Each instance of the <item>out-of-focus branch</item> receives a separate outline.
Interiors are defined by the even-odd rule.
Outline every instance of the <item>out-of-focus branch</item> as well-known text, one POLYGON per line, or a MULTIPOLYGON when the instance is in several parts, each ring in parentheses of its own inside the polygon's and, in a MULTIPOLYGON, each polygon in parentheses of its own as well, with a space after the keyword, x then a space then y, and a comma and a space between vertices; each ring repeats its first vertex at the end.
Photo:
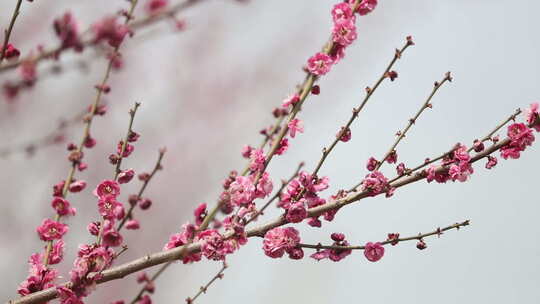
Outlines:
POLYGON ((1 51, 0 56, 0 70, 2 69, 1 64, 2 66, 2 62, 5 57, 8 46, 9 40, 14 27, 15 22, 17 18, 20 13, 20 9, 22 1, 23 0, 17 0, 17 2, 11 18, 9 26, 4 32, 4 40, 1 51))
MULTIPOLYGON (((135 21, 131 22, 130 28, 133 30, 145 27, 158 22, 159 21, 172 17, 178 13, 196 4, 206 1, 204 0, 187 0, 172 6, 170 8, 163 11, 135 21)), ((39 55, 26 57, 15 61, 10 62, 0 67, 0 73, 16 68, 24 61, 30 59, 37 64, 42 61, 53 57, 63 50, 61 45, 52 49, 42 51, 39 55)), ((88 38, 82 41, 82 45, 85 47, 96 45, 93 38, 88 38)), ((91 32, 90 30, 86 30, 85 33, 91 32)))

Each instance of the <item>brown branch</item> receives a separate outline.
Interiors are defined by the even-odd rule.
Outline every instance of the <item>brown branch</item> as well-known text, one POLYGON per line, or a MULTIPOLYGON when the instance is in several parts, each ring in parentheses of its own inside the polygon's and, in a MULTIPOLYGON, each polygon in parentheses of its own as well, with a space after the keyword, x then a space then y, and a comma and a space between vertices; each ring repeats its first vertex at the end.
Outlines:
MULTIPOLYGON (((452 225, 442 228, 438 228, 432 232, 421 234, 416 235, 408 237, 381 241, 380 245, 395 244, 402 242, 414 240, 422 240, 423 238, 435 235, 439 235, 440 236, 443 232, 454 229, 458 230, 462 227, 470 225, 470 219, 460 223, 456 223, 452 225)), ((361 250, 365 249, 365 246, 343 246, 325 245, 317 244, 316 245, 299 243, 298 246, 304 248, 317 249, 317 250, 321 249, 344 250, 361 250)))
POLYGON ((22 1, 23 0, 17 0, 17 2, 11 18, 9 26, 4 32, 4 40, 1 51, 0 56, 0 70, 2 69, 1 65, 6 53, 10 37, 13 30, 14 25, 17 18, 20 13, 20 9, 22 1))
POLYGON ((403 131, 398 132, 399 135, 394 143, 382 159, 378 163, 375 169, 375 171, 379 170, 380 168, 388 158, 391 154, 395 152, 395 149, 400 142, 406 135, 410 128, 415 124, 419 117, 426 109, 431 108, 431 101, 434 96, 443 84, 448 81, 452 82, 452 78, 450 72, 447 72, 444 77, 442 81, 436 82, 432 91, 424 103, 421 107, 417 112, 413 118, 409 119, 409 123, 403 131))
POLYGON ((193 298, 189 297, 186 300, 187 304, 192 304, 202 293, 206 293, 209 287, 218 279, 222 279, 224 275, 223 276, 223 272, 228 268, 228 266, 224 261, 222 267, 219 271, 205 286, 201 286, 199 290, 195 296, 193 298))
MULTIPOLYGON (((160 165, 166 151, 165 147, 161 149, 159 149, 159 154, 158 159, 152 171, 147 179, 145 179, 137 195, 137 198, 141 198, 147 186, 154 176, 158 170, 160 170, 162 166, 160 165)), ((132 217, 132 215, 133 211, 137 204, 132 204, 134 205, 131 205, 128 211, 122 220, 119 224, 116 231, 120 231, 124 225, 126 221, 132 217)))
POLYGON ((316 177, 320 169, 328 156, 339 142, 344 133, 347 131, 358 116, 376 90, 384 80, 384 79, 388 78, 388 74, 398 59, 400 59, 403 52, 410 46, 414 45, 410 39, 408 38, 404 46, 400 49, 396 49, 395 53, 393 58, 373 87, 366 89, 367 93, 359 107, 353 109, 352 114, 346 125, 342 129, 336 136, 336 137, 328 148, 324 148, 320 159, 315 169, 311 175, 316 177))
MULTIPOLYGON (((131 22, 130 28, 133 30, 153 24, 164 19, 172 17, 181 11, 191 7, 192 5, 205 1, 203 0, 187 0, 172 6, 168 9, 154 15, 149 16, 142 19, 131 22)), ((25 60, 32 60, 37 64, 43 60, 54 57, 57 54, 63 50, 61 45, 55 48, 43 51, 38 56, 29 56, 6 64, 0 67, 0 73, 16 68, 22 64, 25 60)), ((82 43, 84 47, 92 47, 96 46, 94 39, 85 39, 82 43)), ((90 29, 89 29, 84 32, 90 32, 90 29)))

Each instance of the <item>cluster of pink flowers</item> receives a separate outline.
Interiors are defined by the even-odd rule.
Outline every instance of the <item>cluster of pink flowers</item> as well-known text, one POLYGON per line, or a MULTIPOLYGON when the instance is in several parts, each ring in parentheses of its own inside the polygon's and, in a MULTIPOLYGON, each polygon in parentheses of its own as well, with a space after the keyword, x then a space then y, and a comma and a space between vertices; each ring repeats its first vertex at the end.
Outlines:
POLYGON ((454 147, 453 151, 442 160, 442 165, 448 169, 438 170, 436 166, 432 166, 428 168, 426 174, 428 183, 434 180, 439 183, 444 183, 449 180, 456 181, 465 182, 474 171, 470 163, 470 155, 466 146, 459 143, 454 147))
MULTIPOLYGON (((350 249, 323 249, 325 250, 320 250, 310 256, 311 257, 319 261, 323 259, 330 259, 331 261, 338 262, 346 257, 351 254, 352 250, 350 249)), ((331 238, 334 242, 331 246, 347 246, 351 245, 345 240, 345 235, 341 233, 332 233, 331 238)))
POLYGON ((94 40, 97 44, 102 41, 106 41, 110 46, 114 47, 118 47, 123 41, 126 35, 130 34, 131 30, 125 25, 119 22, 117 17, 116 16, 112 17, 106 17, 100 21, 92 25, 92 29, 94 33, 94 40))
POLYGON ((507 137, 511 140, 509 144, 502 147, 501 150, 501 157, 505 159, 511 158, 514 159, 518 159, 520 156, 520 152, 523 152, 527 146, 531 146, 535 139, 533 134, 532 129, 523 123, 514 123, 508 127, 507 137))
POLYGON ((367 176, 362 180, 361 187, 362 191, 368 192, 370 196, 375 196, 386 192, 386 197, 391 197, 393 194, 395 189, 388 184, 388 180, 380 171, 374 171, 366 175, 367 176))
POLYGON ((361 15, 365 15, 374 10, 377 4, 377 0, 361 0, 355 11, 353 10, 357 1, 353 0, 349 0, 335 5, 332 10, 333 24, 332 36, 333 44, 331 50, 327 53, 320 52, 309 58, 306 67, 309 72, 314 75, 319 76, 325 75, 330 71, 331 67, 344 57, 345 48, 352 44, 357 39, 356 18, 355 13, 361 15))
MULTIPOLYGON (((19 285, 18 293, 23 296, 54 286, 54 281, 58 276, 58 271, 46 266, 43 261, 43 254, 35 253, 29 258, 29 277, 19 285)), ((63 241, 60 240, 55 244, 54 249, 49 258, 49 264, 57 264, 62 260, 64 245, 63 241)))
MULTIPOLYGON (((308 214, 307 209, 326 204, 326 200, 318 196, 318 193, 326 190, 329 186, 329 177, 317 178, 304 171, 298 173, 298 177, 294 179, 287 185, 286 190, 282 192, 278 206, 286 210, 286 218, 288 222, 294 223, 298 223, 307 218, 308 214)), ((320 227, 321 223, 318 217, 314 217, 309 220, 308 224, 315 227, 320 227)), ((332 217, 324 215, 327 220, 333 220, 333 215, 332 217)))
POLYGON ((285 252, 289 255, 289 258, 294 259, 299 259, 303 258, 304 254, 303 249, 297 246, 300 241, 299 232, 295 228, 291 227, 277 227, 266 232, 263 242, 263 249, 266 255, 272 258, 281 258, 285 252))
POLYGON ((78 25, 75 19, 70 12, 66 12, 62 17, 55 19, 53 24, 54 30, 56 34, 61 41, 61 46, 57 54, 58 55, 65 49, 73 48, 77 52, 81 52, 84 48, 83 44, 80 38, 79 33, 78 25))

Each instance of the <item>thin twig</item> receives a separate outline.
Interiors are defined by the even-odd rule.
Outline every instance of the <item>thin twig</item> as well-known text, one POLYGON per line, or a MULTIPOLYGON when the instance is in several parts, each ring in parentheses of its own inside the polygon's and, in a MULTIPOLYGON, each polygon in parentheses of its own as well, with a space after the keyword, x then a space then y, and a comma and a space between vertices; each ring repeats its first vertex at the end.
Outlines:
POLYGON ((9 26, 4 32, 4 40, 1 51, 0 56, 0 68, 1 70, 1 65, 6 53, 10 37, 13 30, 14 25, 17 18, 20 13, 20 9, 22 1, 23 0, 17 0, 17 2, 11 18, 9 26))
POLYGON ((380 168, 385 162, 392 153, 394 153, 397 146, 400 142, 405 137, 407 133, 410 129, 417 121, 419 117, 426 109, 431 108, 431 101, 434 96, 443 84, 448 81, 452 82, 452 78, 450 72, 447 72, 444 77, 442 81, 436 82, 432 91, 424 103, 421 107, 417 112, 413 118, 409 119, 408 125, 406 127, 403 131, 398 132, 398 137, 385 155, 377 164, 375 168, 375 171, 379 170, 380 168))
MULTIPOLYGON (((392 239, 388 239, 380 242, 381 245, 394 244, 407 241, 416 240, 421 240, 426 237, 434 235, 440 236, 443 232, 454 229, 458 230, 462 227, 470 225, 470 220, 465 221, 460 223, 456 223, 452 225, 442 228, 438 228, 431 232, 412 236, 403 238, 392 239)), ((344 250, 361 250, 365 249, 365 246, 337 246, 333 245, 309 244, 299 243, 298 247, 314 249, 321 249, 344 250)))
POLYGON ((191 298, 190 297, 186 299, 187 304, 192 304, 201 294, 206 293, 209 287, 218 279, 222 279, 224 275, 223 273, 228 267, 228 266, 224 261, 222 267, 219 271, 205 286, 201 286, 199 290, 196 295, 191 298))

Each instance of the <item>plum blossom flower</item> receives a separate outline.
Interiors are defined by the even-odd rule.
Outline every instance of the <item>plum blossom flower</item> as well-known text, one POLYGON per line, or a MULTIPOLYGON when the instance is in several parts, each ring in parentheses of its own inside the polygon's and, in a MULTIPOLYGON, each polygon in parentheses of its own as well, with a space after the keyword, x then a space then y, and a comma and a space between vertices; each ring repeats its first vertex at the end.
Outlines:
POLYGON ((282 138, 280 142, 278 147, 276 150, 275 154, 280 155, 281 155, 287 151, 289 147, 289 142, 288 138, 282 138))
POLYGON ((294 138, 295 137, 297 132, 303 133, 304 131, 303 122, 299 119, 295 118, 288 123, 289 133, 292 138, 294 138))
POLYGON ((261 171, 264 169, 266 158, 263 149, 256 149, 251 151, 250 156, 250 161, 251 159, 250 166, 250 170, 253 171, 261 171))
POLYGON ((168 4, 168 0, 150 0, 147 4, 145 8, 148 15, 154 15, 158 13, 164 9, 168 4))
POLYGON ((284 100, 283 101, 282 106, 283 108, 287 108, 292 105, 293 106, 298 102, 300 101, 300 96, 296 93, 292 95, 291 95, 284 100))
POLYGON ((286 220, 291 223, 298 223, 304 220, 307 216, 308 215, 304 202, 297 202, 293 204, 287 209, 286 220))
POLYGON ((254 148, 248 145, 245 145, 242 149, 241 153, 244 158, 250 158, 251 153, 254 149, 254 148))
MULTIPOLYGON (((352 249, 325 249, 315 253, 310 256, 318 261, 327 258, 335 262, 339 262, 352 253, 352 249)), ((335 242, 331 245, 344 247, 350 245, 345 239, 345 235, 341 233, 332 233, 331 238, 335 242)))
POLYGON ((345 129, 345 127, 342 127, 340 131, 336 134, 336 137, 339 137, 339 140, 343 142, 347 142, 351 140, 352 134, 350 128, 345 129))
POLYGON ((130 169, 122 171, 118 174, 118 183, 123 184, 127 183, 131 181, 135 175, 135 171, 133 169, 130 169))
POLYGON ((347 20, 355 17, 354 16, 354 15, 351 7, 349 3, 341 2, 334 6, 331 13, 332 13, 333 21, 336 22, 343 20, 347 20))
POLYGON ((361 185, 363 191, 368 191, 370 196, 375 196, 379 194, 383 193, 389 190, 389 186, 387 178, 379 171, 374 171, 366 176, 361 185))
POLYGON ((94 41, 96 42, 107 41, 110 46, 114 47, 118 47, 123 41, 126 35, 130 33, 130 29, 125 25, 118 22, 117 17, 106 17, 98 22, 92 25, 92 29, 94 33, 94 41))
POLYGON ((69 191, 74 193, 79 192, 85 189, 87 184, 86 181, 82 180, 78 180, 71 183, 68 189, 69 189, 69 191))
POLYGON ((335 22, 334 27, 332 33, 333 40, 334 42, 346 47, 353 43, 357 37, 357 33, 355 24, 354 20, 350 19, 342 19, 335 22))
POLYGON ((8 59, 18 58, 20 55, 20 51, 16 48, 15 48, 13 44, 9 43, 8 43, 5 50, 4 57, 5 59, 10 60, 8 59))
POLYGON ((81 52, 84 47, 79 35, 78 26, 77 22, 73 16, 70 12, 66 12, 64 15, 54 20, 53 26, 56 34, 61 41, 61 49, 66 49, 73 48, 77 52, 81 52))
POLYGON ((488 156, 488 161, 485 166, 487 168, 485 169, 490 169, 496 166, 498 162, 497 158, 492 156, 488 156))
POLYGON ((307 68, 310 73, 315 75, 320 76, 327 74, 330 70, 332 65, 334 62, 330 56, 324 53, 318 53, 308 59, 307 68))
POLYGON ((370 157, 367 162, 366 167, 368 171, 374 171, 379 163, 374 157, 370 157))
POLYGON ((122 207, 122 204, 116 200, 117 199, 113 196, 105 196, 98 199, 98 209, 101 216, 106 219, 111 220, 117 218, 119 212, 122 207))
POLYGON ((369 242, 365 245, 364 254, 365 256, 369 261, 374 262, 379 261, 384 255, 385 250, 381 243, 377 242, 375 243, 369 242))
POLYGON ((215 229, 210 229, 202 232, 198 235, 198 238, 203 241, 201 247, 201 251, 204 256, 208 259, 213 260, 224 260, 226 255, 234 252, 234 248, 229 241, 224 240, 223 236, 215 229))
POLYGON ((111 196, 115 198, 120 194, 120 188, 119 183, 113 180, 104 180, 98 185, 94 191, 94 195, 100 198, 111 196))
POLYGON ((474 173, 474 170, 470 164, 470 163, 466 162, 462 162, 458 164, 453 164, 451 165, 448 173, 453 181, 459 180, 461 182, 465 182, 472 173, 474 173))
POLYGON ((44 219, 41 225, 37 228, 37 232, 41 240, 45 241, 49 241, 57 239, 61 239, 63 236, 69 229, 67 225, 50 219, 44 219))
POLYGON ((263 243, 263 249, 266 255, 272 258, 278 258, 282 257, 284 253, 293 250, 297 246, 300 241, 299 232, 295 228, 291 227, 276 227, 266 232, 263 243))
POLYGON ((133 219, 126 221, 126 229, 131 230, 136 230, 140 228, 140 224, 138 220, 134 219, 133 219))
POLYGON ((74 215, 75 215, 76 211, 76 209, 71 207, 69 202, 65 199, 61 197, 54 197, 51 203, 51 204, 53 208, 59 216, 74 215))
POLYGON ((201 225, 205 218, 207 214, 207 209, 206 211, 207 205, 206 203, 201 203, 194 211, 195 221, 196 225, 201 225))
POLYGON ((241 176, 237 176, 234 182, 230 186, 229 191, 231 196, 231 200, 234 204, 238 206, 247 204, 252 202, 254 198, 255 194, 255 186, 252 180, 248 177, 241 176))
MULTIPOLYGON (((362 16, 366 15, 372 12, 376 7, 378 3, 378 1, 376 0, 362 0, 362 1, 357 9, 357 12, 362 16)), ((355 1, 353 0, 349 0, 349 2, 351 1, 355 1)))
MULTIPOLYGON (((270 176, 268 172, 264 172, 258 182, 255 192, 255 197, 259 198, 263 198, 267 196, 272 192, 273 188, 273 184, 270 178, 270 176)), ((255 178, 254 174, 251 177, 255 178)))
POLYGON ((49 255, 49 263, 50 265, 54 265, 59 263, 62 261, 64 252, 64 241, 62 240, 58 240, 57 242, 53 243, 50 254, 49 255))
POLYGON ((511 141, 508 145, 501 147, 501 155, 504 159, 511 158, 516 159, 520 157, 520 152, 525 151, 526 147, 532 145, 535 139, 531 129, 527 127, 524 123, 514 123, 508 127, 507 134, 511 141))

